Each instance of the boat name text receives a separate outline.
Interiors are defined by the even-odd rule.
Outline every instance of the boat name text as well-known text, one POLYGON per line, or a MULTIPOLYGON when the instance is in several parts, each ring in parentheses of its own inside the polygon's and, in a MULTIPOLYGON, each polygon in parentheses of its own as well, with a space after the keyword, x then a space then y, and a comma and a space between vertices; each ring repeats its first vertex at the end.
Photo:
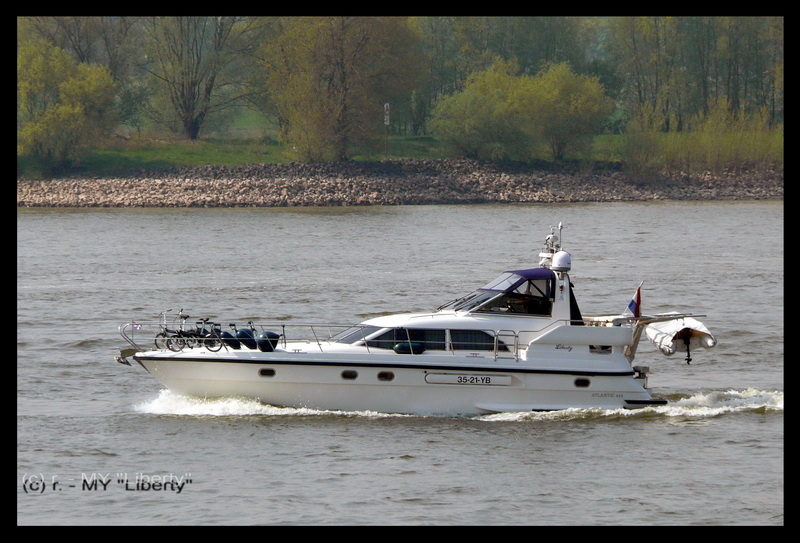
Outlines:
POLYGON ((464 374, 429 373, 425 377, 425 381, 430 384, 478 385, 503 386, 511 385, 512 381, 511 377, 507 375, 464 374))

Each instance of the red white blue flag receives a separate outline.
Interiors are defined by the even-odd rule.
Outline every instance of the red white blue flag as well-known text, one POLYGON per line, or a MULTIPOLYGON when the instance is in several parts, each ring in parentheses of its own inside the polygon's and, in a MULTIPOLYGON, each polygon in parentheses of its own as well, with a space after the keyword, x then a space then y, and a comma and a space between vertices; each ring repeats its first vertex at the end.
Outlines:
POLYGON ((631 313, 634 317, 639 318, 641 313, 641 288, 643 284, 642 280, 633 297, 626 308, 626 312, 631 313))

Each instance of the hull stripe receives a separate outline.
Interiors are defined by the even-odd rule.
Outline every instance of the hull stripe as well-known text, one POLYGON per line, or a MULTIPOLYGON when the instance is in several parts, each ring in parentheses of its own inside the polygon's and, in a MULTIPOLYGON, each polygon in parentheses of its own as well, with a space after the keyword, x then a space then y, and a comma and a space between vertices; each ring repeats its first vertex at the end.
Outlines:
POLYGON ((414 365, 389 363, 385 364, 350 362, 302 361, 276 360, 265 361, 218 358, 214 359, 200 358, 170 358, 147 356, 133 355, 134 360, 140 363, 144 361, 155 361, 205 363, 209 362, 218 363, 243 364, 266 366, 320 366, 327 367, 334 366, 345 367, 409 369, 444 371, 463 371, 496 372, 537 374, 561 374, 585 376, 607 376, 611 377, 626 376, 631 376, 635 374, 634 370, 613 372, 604 371, 540 369, 490 366, 483 367, 427 364, 414 365))

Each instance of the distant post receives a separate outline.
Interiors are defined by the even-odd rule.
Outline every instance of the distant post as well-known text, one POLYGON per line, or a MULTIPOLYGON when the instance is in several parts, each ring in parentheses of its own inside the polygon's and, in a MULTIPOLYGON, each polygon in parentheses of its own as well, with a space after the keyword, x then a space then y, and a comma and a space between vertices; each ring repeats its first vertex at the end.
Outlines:
POLYGON ((385 158, 388 158, 388 135, 390 123, 390 103, 384 103, 384 118, 385 132, 384 136, 385 144, 385 158))

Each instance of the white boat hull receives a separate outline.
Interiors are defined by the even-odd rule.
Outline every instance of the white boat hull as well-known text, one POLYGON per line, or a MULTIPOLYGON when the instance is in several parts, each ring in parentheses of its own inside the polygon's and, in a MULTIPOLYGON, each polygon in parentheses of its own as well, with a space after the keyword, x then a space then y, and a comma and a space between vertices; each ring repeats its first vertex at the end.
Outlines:
POLYGON ((566 370, 524 368, 512 361, 508 363, 492 359, 490 365, 454 361, 452 357, 424 357, 416 355, 389 355, 394 361, 381 364, 360 362, 357 355, 316 359, 305 353, 238 353, 230 357, 208 356, 199 350, 191 356, 158 351, 136 354, 133 358, 169 389, 177 393, 208 398, 235 396, 251 397, 275 406, 329 410, 419 414, 473 414, 495 412, 556 410, 570 408, 634 408, 665 403, 654 399, 628 365, 628 371, 566 370), (446 365, 433 358, 449 358, 446 365))

